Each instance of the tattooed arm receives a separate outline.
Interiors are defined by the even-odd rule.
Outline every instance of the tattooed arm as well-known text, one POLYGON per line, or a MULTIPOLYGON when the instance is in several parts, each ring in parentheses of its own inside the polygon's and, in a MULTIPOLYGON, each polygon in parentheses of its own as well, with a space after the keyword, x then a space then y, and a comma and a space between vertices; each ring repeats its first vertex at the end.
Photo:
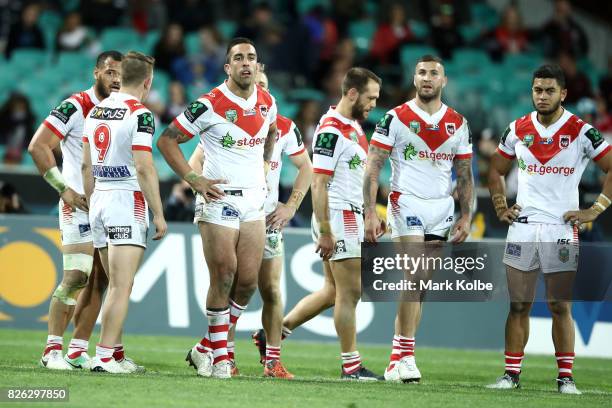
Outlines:
POLYGON ((457 176, 457 191, 459 199, 461 213, 461 217, 454 225, 452 233, 453 238, 452 242, 457 243, 463 242, 469 236, 474 199, 474 182, 471 165, 471 158, 467 159, 455 159, 454 164, 457 176))
POLYGON ((210 199, 219 199, 224 195, 223 191, 213 184, 224 184, 228 181, 219 179, 211 180, 205 178, 201 175, 199 175, 191 168, 178 145, 187 141, 189 137, 183 133, 172 122, 164 131, 157 141, 157 147, 164 157, 166 161, 176 174, 189 183, 194 190, 203 195, 206 201, 210 199))
POLYGON ((363 192, 365 212, 365 240, 368 242, 376 242, 377 235, 380 233, 379 229, 381 224, 376 214, 376 200, 379 184, 379 178, 380 172, 389 156, 390 151, 371 145, 369 147, 365 176, 364 177, 363 192))

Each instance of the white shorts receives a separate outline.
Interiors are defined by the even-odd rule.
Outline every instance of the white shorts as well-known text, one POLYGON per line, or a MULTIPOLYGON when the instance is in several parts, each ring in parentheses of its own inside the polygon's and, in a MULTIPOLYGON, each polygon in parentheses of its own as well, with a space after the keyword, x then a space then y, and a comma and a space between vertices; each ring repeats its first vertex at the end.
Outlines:
POLYGON ((266 239, 265 243, 263 259, 270 259, 283 256, 284 252, 284 247, 282 231, 277 229, 266 229, 266 239))
POLYGON ((146 248, 147 233, 149 221, 148 208, 143 192, 126 190, 95 190, 91 197, 90 210, 90 222, 92 227, 94 247, 99 248, 105 247, 109 244, 114 245, 136 245, 146 248))
POLYGON ((60 199, 59 204, 59 226, 61 234, 62 245, 71 245, 76 244, 91 243, 93 239, 88 213, 78 209, 74 212, 72 212, 71 208, 60 199))
POLYGON ((194 224, 201 222, 206 222, 235 229, 239 229, 242 222, 248 222, 265 220, 264 205, 267 192, 265 187, 260 188, 244 189, 231 189, 225 190, 225 196, 220 200, 216 200, 206 203, 202 195, 197 193, 194 218, 194 224))
POLYGON ((522 271, 530 271, 540 268, 543 273, 549 273, 567 271, 576 271, 578 266, 579 250, 578 229, 570 225, 540 224, 528 224, 515 222, 509 227, 504 254, 503 263, 509 266, 522 271))
MULTIPOLYGON (((361 258, 361 244, 364 240, 364 223, 362 215, 349 210, 334 209, 330 208, 329 211, 330 219, 329 221, 332 232, 336 240, 336 244, 334 253, 330 259, 331 261, 353 258, 361 258)), ((318 236, 319 226, 313 213, 311 225, 312 229, 312 237, 315 244, 318 240, 318 236)))
POLYGON ((396 192, 391 192, 389 196, 387 211, 387 216, 388 222, 391 227, 391 237, 396 238, 402 236, 424 236, 425 240, 432 239, 447 239, 454 221, 454 200, 451 196, 439 199, 422 199, 409 195, 396 192))

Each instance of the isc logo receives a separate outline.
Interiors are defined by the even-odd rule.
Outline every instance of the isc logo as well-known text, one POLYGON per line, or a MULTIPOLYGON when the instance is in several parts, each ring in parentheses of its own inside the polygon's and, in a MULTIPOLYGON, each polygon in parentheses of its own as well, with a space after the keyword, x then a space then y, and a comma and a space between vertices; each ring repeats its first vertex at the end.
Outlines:
POLYGON ((558 239, 557 242, 558 245, 569 245, 571 243, 571 239, 558 239))

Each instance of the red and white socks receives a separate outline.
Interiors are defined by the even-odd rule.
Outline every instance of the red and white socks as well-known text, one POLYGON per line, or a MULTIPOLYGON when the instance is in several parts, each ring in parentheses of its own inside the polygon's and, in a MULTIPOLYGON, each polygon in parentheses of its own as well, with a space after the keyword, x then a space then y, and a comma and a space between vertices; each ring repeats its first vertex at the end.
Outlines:
POLYGON ((208 321, 208 333, 210 341, 210 348, 212 349, 213 357, 213 364, 229 359, 227 348, 227 342, 230 320, 230 310, 228 308, 219 310, 209 309, 206 310, 208 321))
POLYGON ((556 352, 555 355, 557 363, 558 369, 558 378, 568 377, 572 377, 572 370, 575 357, 575 353, 560 352, 556 352))
POLYGON ((388 366, 387 371, 393 370, 401 358, 410 356, 414 356, 415 340, 413 337, 407 337, 399 335, 394 335, 392 343, 392 351, 390 357, 390 361, 388 366))
POLYGON ((88 349, 88 340, 72 338, 69 344, 67 354, 69 358, 74 359, 79 357, 83 353, 87 353, 88 349))
POLYGON ((63 348, 63 340, 62 336, 48 335, 45 349, 42 356, 46 356, 51 350, 62 350, 63 348))
POLYGON ((272 346, 268 344, 266 344, 266 352, 265 363, 267 364, 275 360, 280 360, 281 348, 280 346, 272 346))
POLYGON ((361 367, 361 359, 360 355, 358 351, 354 351, 352 352, 341 353, 342 363, 342 369, 345 374, 352 374, 358 371, 361 367))
POLYGON ((230 329, 237 324, 237 322, 243 312, 246 308, 247 306, 238 305, 234 300, 230 299, 229 301, 230 313, 230 329))
MULTIPOLYGON (((247 307, 239 305, 234 301, 230 299, 229 310, 229 323, 228 330, 235 326, 238 320, 243 312, 247 307)), ((209 330, 195 347, 198 352, 203 353, 212 352, 213 350, 210 333, 210 318, 209 321, 209 330)), ((226 346, 228 355, 231 360, 234 360, 234 341, 228 342, 226 346)), ((208 309, 207 314, 208 316, 208 309)))
POLYGON ((125 358, 125 354, 123 345, 121 344, 115 344, 114 346, 113 359, 114 357, 115 361, 120 362, 125 358))
POLYGON ((522 363, 524 356, 523 352, 518 353, 514 353, 506 351, 505 354, 505 372, 513 376, 517 376, 521 373, 521 369, 522 363))
POLYGON ((98 357, 100 361, 106 363, 113 359, 113 355, 115 351, 114 347, 108 347, 97 343, 96 348, 96 357, 98 357))

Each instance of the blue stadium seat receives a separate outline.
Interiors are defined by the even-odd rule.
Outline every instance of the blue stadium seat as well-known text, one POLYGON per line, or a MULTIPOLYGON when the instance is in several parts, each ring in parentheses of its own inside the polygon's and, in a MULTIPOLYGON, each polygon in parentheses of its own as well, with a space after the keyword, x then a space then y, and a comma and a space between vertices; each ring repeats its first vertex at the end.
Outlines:
POLYGON ((403 69, 414 69, 417 60, 424 55, 427 54, 438 55, 437 51, 433 48, 429 46, 421 45, 406 45, 401 48, 400 53, 400 59, 403 69))
POLYGON ((359 54, 365 54, 369 51, 371 42, 375 33, 376 29, 376 24, 374 20, 369 19, 365 19, 350 23, 349 28, 349 36, 353 41, 355 45, 356 49, 359 54))
POLYGON ((491 63, 487 53, 481 50, 469 48, 459 48, 454 50, 452 59, 454 64, 460 69, 464 71, 468 71, 476 73, 490 65, 491 63))
POLYGON ((102 48, 105 50, 117 50, 122 52, 126 52, 130 50, 138 50, 139 46, 142 41, 141 36, 135 31, 129 28, 107 28, 102 32, 101 39, 102 48))

